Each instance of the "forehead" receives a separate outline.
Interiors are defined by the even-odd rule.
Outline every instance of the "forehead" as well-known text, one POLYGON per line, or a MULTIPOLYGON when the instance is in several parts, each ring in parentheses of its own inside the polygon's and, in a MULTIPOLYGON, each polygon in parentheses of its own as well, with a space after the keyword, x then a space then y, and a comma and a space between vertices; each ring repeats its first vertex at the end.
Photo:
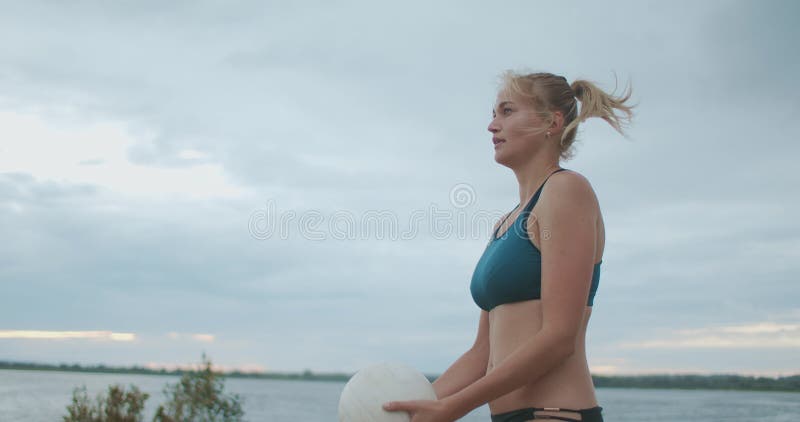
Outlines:
POLYGON ((494 106, 497 108, 503 104, 509 102, 516 106, 523 107, 527 106, 527 102, 522 99, 519 95, 507 89, 503 89, 498 92, 494 106))

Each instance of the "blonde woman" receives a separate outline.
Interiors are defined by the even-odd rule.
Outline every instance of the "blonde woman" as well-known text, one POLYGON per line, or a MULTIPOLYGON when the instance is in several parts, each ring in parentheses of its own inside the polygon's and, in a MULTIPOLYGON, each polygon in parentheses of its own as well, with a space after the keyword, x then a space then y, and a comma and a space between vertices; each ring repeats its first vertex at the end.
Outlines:
POLYGON ((605 238, 604 225, 597 198, 588 180, 576 172, 562 168, 560 162, 571 157, 579 123, 591 117, 602 118, 622 134, 623 123, 631 120, 630 91, 619 97, 608 94, 589 81, 575 80, 571 84, 563 77, 548 73, 519 74, 507 71, 497 97, 488 129, 492 134, 495 161, 511 169, 516 175, 519 191, 519 204, 495 226, 494 232, 474 271, 470 287, 474 301, 481 309, 476 338, 473 346, 447 369, 433 384, 438 400, 399 401, 385 404, 385 410, 409 412, 413 422, 451 422, 488 402, 493 422, 518 422, 541 419, 593 422, 603 420, 586 359, 585 337, 599 281, 605 238))

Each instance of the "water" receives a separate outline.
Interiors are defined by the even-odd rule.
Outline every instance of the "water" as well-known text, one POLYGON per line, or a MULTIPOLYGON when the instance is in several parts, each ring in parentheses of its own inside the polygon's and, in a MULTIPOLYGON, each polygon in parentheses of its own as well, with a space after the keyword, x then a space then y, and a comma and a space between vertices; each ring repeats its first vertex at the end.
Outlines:
MULTIPOLYGON (((733 421, 794 422, 800 420, 800 393, 684 390, 601 389, 597 390, 598 400, 603 407, 605 420, 610 422, 677 421, 733 421)), ((146 401, 145 420, 150 421, 158 405, 166 400, 162 390, 166 384, 177 382, 178 377, 145 375, 77 373, 66 372, 0 370, 0 422, 60 421, 66 413, 66 406, 70 403, 73 387, 85 385, 91 398, 112 384, 135 385, 152 396, 146 401)), ((339 395, 345 383, 332 382, 237 379, 225 379, 225 392, 240 394, 244 399, 245 416, 248 421, 335 422, 339 395)), ((489 422, 488 406, 482 406, 460 420, 466 422, 489 422)))

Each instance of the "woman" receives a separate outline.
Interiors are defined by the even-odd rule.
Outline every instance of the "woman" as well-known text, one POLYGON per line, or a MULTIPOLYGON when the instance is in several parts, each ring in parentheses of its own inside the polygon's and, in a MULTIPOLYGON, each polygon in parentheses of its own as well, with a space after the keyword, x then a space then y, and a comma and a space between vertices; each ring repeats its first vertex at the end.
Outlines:
POLYGON ((408 411, 414 422, 451 422, 485 403, 489 404, 492 422, 518 422, 539 419, 593 422, 602 420, 585 354, 585 336, 599 279, 604 245, 604 226, 597 199, 589 182, 580 174, 560 167, 560 160, 570 158, 578 124, 590 117, 601 117, 622 134, 622 123, 631 120, 630 89, 622 98, 609 95, 588 81, 576 80, 570 85, 564 77, 547 73, 521 74, 506 72, 488 129, 492 133, 496 162, 514 170, 519 185, 520 203, 495 226, 493 236, 474 270, 470 292, 481 310, 475 344, 433 383, 438 400, 389 402, 384 406, 387 411, 408 411))

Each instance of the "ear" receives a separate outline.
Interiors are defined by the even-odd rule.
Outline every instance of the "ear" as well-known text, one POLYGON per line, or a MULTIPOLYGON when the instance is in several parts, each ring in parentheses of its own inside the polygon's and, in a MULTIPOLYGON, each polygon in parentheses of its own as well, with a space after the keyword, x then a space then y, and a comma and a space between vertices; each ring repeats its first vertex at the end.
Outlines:
POLYGON ((564 114, 560 111, 552 111, 552 121, 549 128, 552 132, 559 132, 563 129, 564 125, 564 114))

